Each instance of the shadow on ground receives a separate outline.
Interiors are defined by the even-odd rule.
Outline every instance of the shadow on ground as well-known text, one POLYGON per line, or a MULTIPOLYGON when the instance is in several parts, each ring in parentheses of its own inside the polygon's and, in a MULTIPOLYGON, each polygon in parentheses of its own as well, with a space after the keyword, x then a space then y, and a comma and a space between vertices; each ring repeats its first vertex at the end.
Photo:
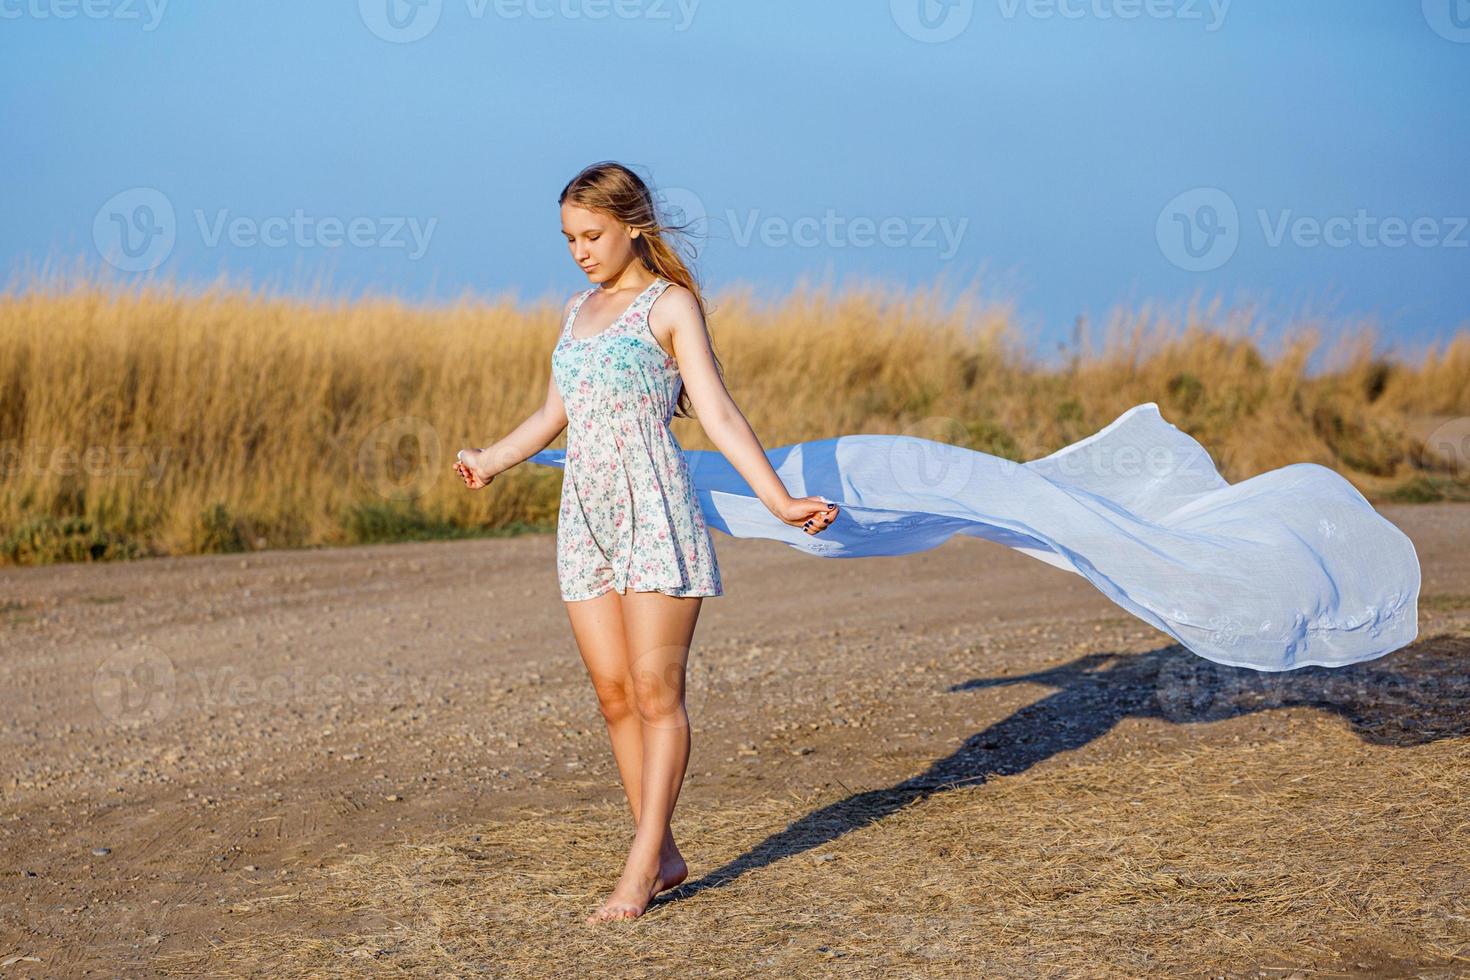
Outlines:
POLYGON ((1047 684, 1055 691, 969 738, 959 749, 919 774, 891 786, 855 794, 806 815, 727 864, 656 898, 653 905, 673 901, 722 885, 769 864, 826 845, 853 830, 872 824, 912 803, 953 788, 984 783, 990 776, 1017 774, 1057 754, 1084 746, 1127 718, 1154 718, 1181 725, 1220 720, 1273 709, 1308 708, 1340 715, 1364 741, 1407 748, 1470 733, 1470 637, 1441 634, 1377 660, 1342 668, 1311 667, 1272 673, 1222 666, 1202 659, 1177 644, 1144 653, 1094 653, 1053 669, 1022 675, 973 679, 950 688, 951 694, 1019 683, 1047 684))

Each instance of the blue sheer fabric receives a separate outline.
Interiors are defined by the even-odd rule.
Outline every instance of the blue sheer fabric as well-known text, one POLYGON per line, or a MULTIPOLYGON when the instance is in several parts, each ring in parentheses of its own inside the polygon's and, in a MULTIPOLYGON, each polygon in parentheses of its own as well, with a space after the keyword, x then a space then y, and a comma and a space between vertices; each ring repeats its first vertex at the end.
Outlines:
MULTIPOLYGON (((816 496, 841 506, 836 523, 814 537, 781 522, 762 504, 732 465, 717 451, 684 450, 707 525, 733 536, 771 539, 823 558, 895 556, 934 548, 958 532, 992 541, 1084 577, 1121 608, 1171 636, 1197 655, 1221 664, 1276 671, 1312 665, 1339 666, 1377 658, 1416 639, 1420 567, 1412 542, 1337 472, 1313 463, 1291 464, 1230 485, 1220 476, 1204 447, 1162 417, 1154 402, 1128 409, 1104 429, 1047 456, 1021 463, 936 441, 905 435, 853 434, 773 448, 766 455, 793 497, 816 496)), ((542 450, 528 461, 562 468, 565 450, 542 450)))

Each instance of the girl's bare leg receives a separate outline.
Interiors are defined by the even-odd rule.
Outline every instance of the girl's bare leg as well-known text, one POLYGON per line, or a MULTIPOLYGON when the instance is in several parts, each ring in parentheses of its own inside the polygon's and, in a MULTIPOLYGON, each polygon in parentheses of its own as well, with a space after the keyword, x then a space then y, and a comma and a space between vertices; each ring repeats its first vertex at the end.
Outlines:
MULTIPOLYGON (((579 650, 594 686, 600 709, 606 722, 615 759, 636 826, 640 822, 644 750, 643 721, 638 709, 623 611, 623 596, 610 591, 594 599, 567 602, 566 607, 579 650)), ((659 891, 674 887, 687 876, 687 868, 674 840, 671 830, 666 827, 660 850, 661 871, 659 891)))
MULTIPOLYGON (((684 777, 690 749, 689 721, 684 701, 686 660, 703 597, 672 597, 657 592, 631 592, 619 597, 627 672, 622 690, 632 689, 632 716, 638 720, 642 741, 641 771, 636 780, 625 770, 625 785, 638 785, 636 812, 637 828, 623 874, 611 897, 588 921, 640 916, 652 896, 683 881, 688 868, 672 845, 670 820, 684 777)), ((600 635, 610 628, 609 617, 601 621, 600 635)))

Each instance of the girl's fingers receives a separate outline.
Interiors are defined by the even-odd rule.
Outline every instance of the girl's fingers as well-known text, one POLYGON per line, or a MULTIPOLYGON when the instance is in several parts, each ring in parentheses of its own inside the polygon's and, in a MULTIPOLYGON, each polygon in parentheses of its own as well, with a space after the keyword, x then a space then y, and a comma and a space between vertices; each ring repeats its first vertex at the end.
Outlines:
POLYGON ((807 512, 807 516, 788 522, 795 526, 800 527, 804 532, 810 534, 819 533, 834 522, 839 511, 839 506, 835 502, 831 504, 819 497, 802 498, 802 503, 810 504, 811 508, 807 512))
POLYGON ((823 522, 820 518, 814 516, 806 521, 803 525, 804 533, 813 534, 819 533, 829 525, 823 522))
POLYGON ((832 506, 820 511, 807 519, 803 526, 804 531, 809 534, 815 534, 820 532, 831 525, 835 519, 837 512, 837 507, 834 503, 832 506))

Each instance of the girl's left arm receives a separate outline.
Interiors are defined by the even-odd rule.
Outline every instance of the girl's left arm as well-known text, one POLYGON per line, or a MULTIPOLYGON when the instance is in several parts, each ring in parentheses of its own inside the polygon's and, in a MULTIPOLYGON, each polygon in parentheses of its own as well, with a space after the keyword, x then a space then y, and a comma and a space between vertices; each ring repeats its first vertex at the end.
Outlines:
POLYGON ((726 388, 716 366, 704 318, 692 293, 683 287, 670 286, 650 310, 650 318, 656 314, 660 324, 670 326, 678 368, 701 425, 720 453, 729 461, 773 514, 789 525, 800 526, 810 518, 818 531, 836 517, 836 504, 829 510, 820 497, 793 498, 768 460, 764 448, 726 388))

